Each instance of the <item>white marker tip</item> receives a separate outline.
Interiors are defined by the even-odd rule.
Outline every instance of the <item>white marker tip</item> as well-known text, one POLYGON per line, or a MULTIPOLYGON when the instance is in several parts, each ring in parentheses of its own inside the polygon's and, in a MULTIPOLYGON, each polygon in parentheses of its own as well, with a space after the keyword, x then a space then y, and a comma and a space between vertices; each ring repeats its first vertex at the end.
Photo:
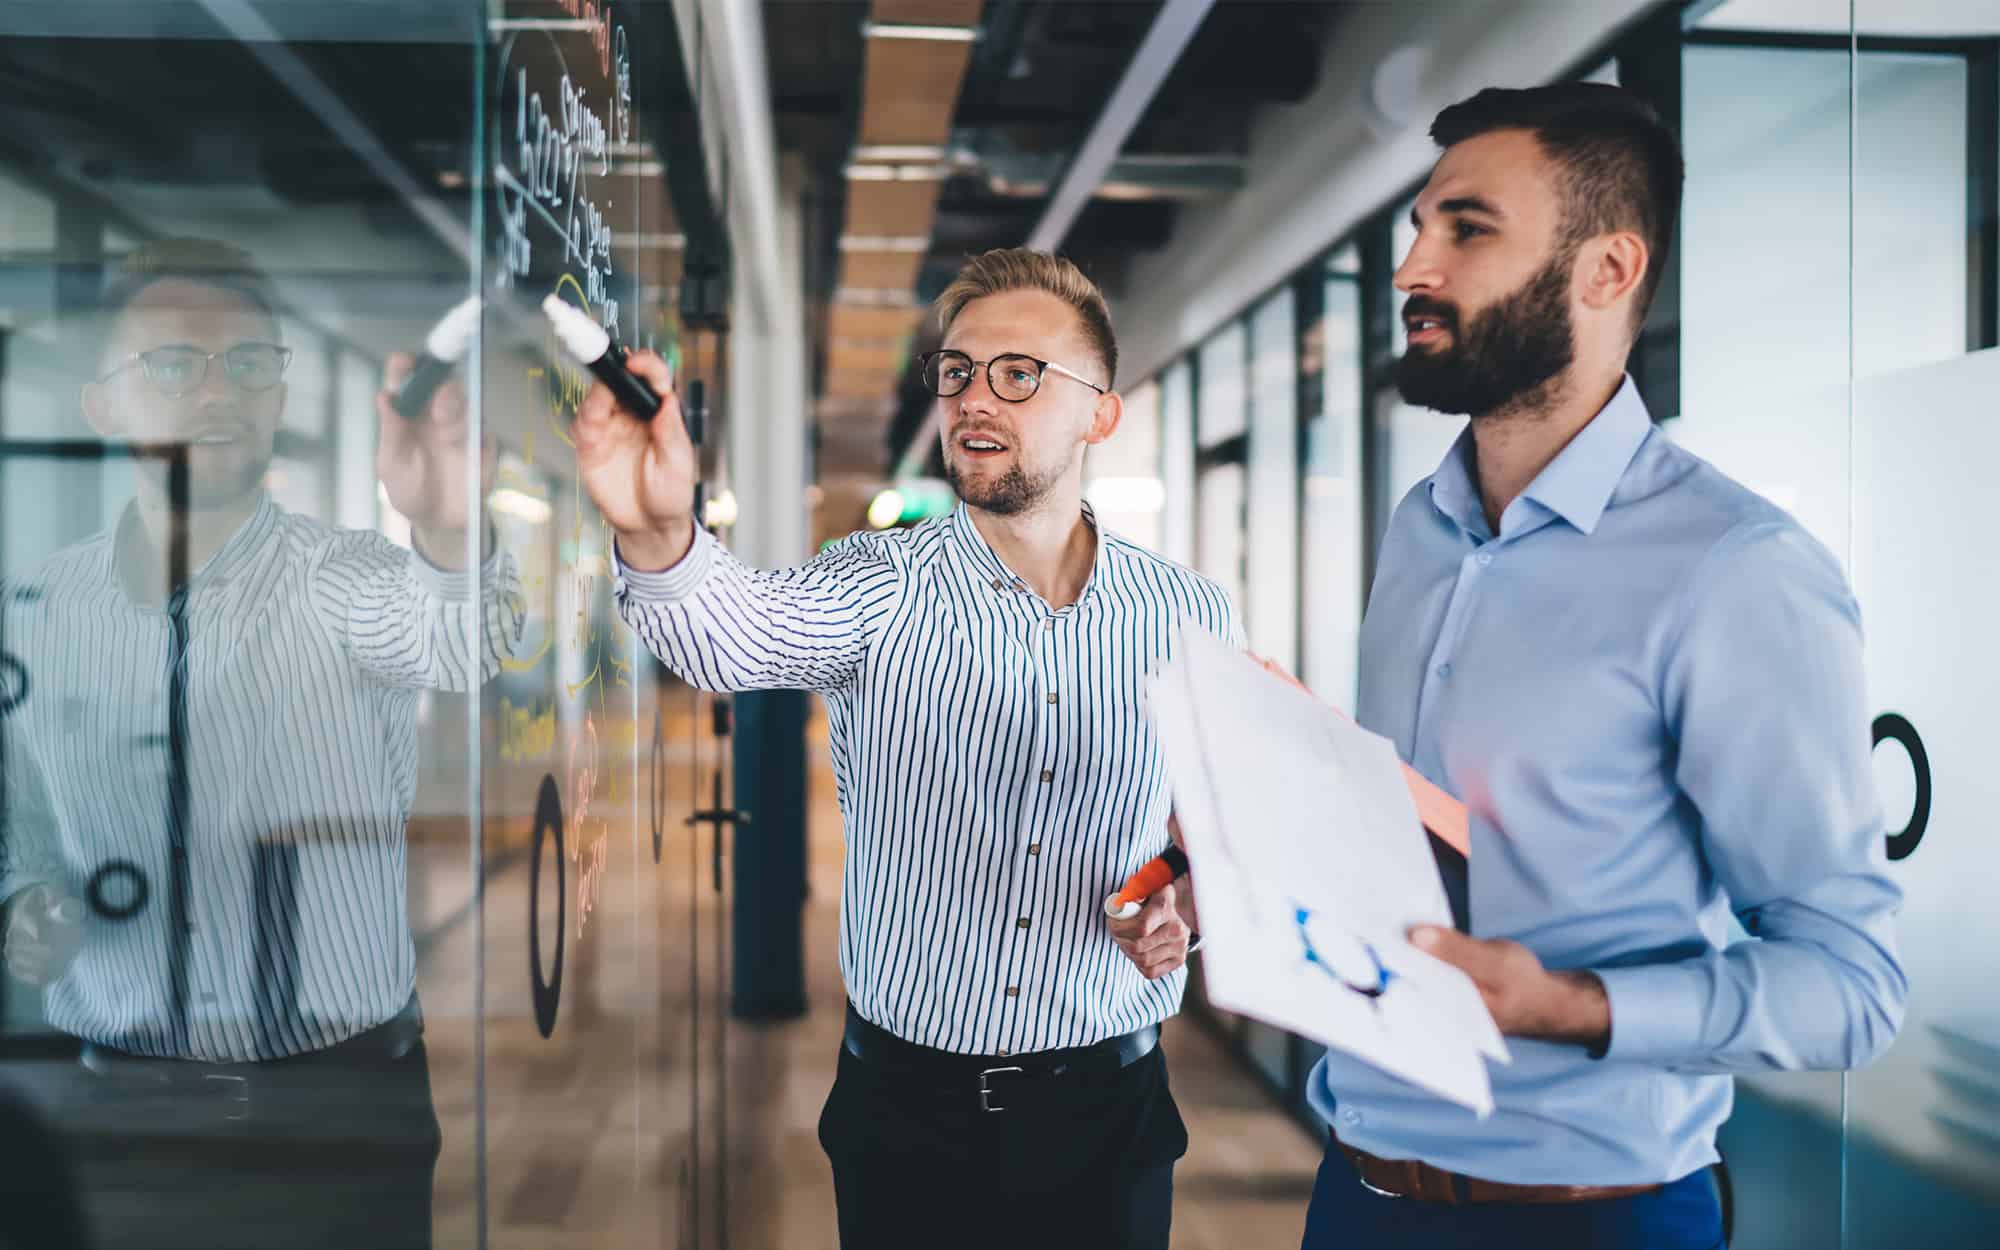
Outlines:
POLYGON ((425 353, 435 359, 447 363, 456 363, 462 360, 478 328, 482 304, 481 297, 475 294, 463 301, 444 316, 432 329, 425 342, 425 353))
POLYGON ((590 364, 602 358, 610 348, 610 337, 590 316, 552 293, 543 300, 542 307, 563 347, 581 363, 590 364))

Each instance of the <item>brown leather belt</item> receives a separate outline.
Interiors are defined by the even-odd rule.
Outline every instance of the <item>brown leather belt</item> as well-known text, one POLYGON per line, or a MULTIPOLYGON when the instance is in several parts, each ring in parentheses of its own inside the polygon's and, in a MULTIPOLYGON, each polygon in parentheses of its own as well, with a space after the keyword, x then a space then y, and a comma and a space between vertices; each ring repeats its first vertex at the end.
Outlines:
POLYGON ((1471 1177, 1441 1169, 1415 1160, 1388 1160, 1360 1151, 1335 1138, 1334 1143, 1354 1167, 1364 1186, 1384 1196, 1455 1205, 1490 1203, 1557 1204, 1621 1198, 1658 1191, 1661 1185, 1589 1186, 1511 1184, 1471 1177))

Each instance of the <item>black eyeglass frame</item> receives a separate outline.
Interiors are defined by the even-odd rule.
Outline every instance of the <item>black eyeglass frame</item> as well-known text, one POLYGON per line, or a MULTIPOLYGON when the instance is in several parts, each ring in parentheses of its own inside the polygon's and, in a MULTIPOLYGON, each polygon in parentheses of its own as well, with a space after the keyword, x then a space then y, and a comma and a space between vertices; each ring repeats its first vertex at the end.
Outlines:
POLYGON ((135 366, 141 366, 148 383, 166 398, 182 398, 199 390, 206 382, 209 370, 216 359, 245 348, 268 348, 277 352, 279 361, 276 379, 268 385, 260 387, 247 386, 238 378, 225 372, 233 385, 247 393, 262 393, 280 385, 294 355, 293 348, 257 339, 237 343, 220 351, 204 353, 191 344, 172 344, 130 354, 96 380, 101 384, 135 366), (147 364, 147 357, 166 351, 184 352, 203 361, 200 371, 191 383, 179 389, 170 390, 154 376, 147 364))
MULTIPOLYGON (((1058 363, 1017 352, 1003 353, 983 362, 974 359, 967 353, 953 349, 937 349, 915 357, 919 365, 919 380, 927 373, 931 361, 941 356, 950 355, 965 360, 969 370, 984 368, 989 388, 995 396, 1004 402, 1015 403, 1027 402, 1039 393, 1042 377, 1051 370, 1080 383, 1101 395, 1108 394, 1111 388, 1093 383, 1074 371, 1058 363), (994 380, 993 365, 1006 360, 1022 360, 1037 366, 1035 387, 1028 395, 1015 399, 1001 393, 994 380)), ((964 385, 947 393, 926 385, 927 391, 941 398, 951 398, 961 394, 972 383, 969 376, 964 385)))

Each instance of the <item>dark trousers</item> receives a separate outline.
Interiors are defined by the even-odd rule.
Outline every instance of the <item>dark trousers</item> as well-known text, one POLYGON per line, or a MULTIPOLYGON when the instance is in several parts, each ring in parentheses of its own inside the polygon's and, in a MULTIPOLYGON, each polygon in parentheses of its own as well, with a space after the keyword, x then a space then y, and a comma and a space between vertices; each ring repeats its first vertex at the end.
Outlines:
POLYGON ((1597 1201, 1540 1205, 1488 1204, 1453 1205, 1382 1196, 1364 1187, 1345 1155, 1330 1145, 1319 1169, 1307 1218, 1302 1250, 1555 1250, 1724 1250, 1720 1204, 1708 1170, 1699 1171, 1648 1194, 1597 1201))
POLYGON ((81 1186, 80 1203, 94 1246, 155 1250, 288 1249, 430 1250, 433 1174, 441 1143, 423 1043, 411 1038, 385 1049, 379 1035, 368 1034, 324 1051, 256 1064, 212 1065, 136 1060, 73 1066, 60 1096, 59 1129, 72 1152, 81 1186))
POLYGON ((1066 1075, 997 1085, 1008 1110, 983 1113, 973 1085, 953 1092, 861 1060, 842 1048, 836 1080, 819 1121, 819 1139, 832 1164, 842 1250, 895 1250, 946 1245, 958 1250, 992 1247, 1088 1246, 1095 1250, 1167 1250, 1170 1225, 1173 1163, 1186 1151, 1187 1133, 1168 1086, 1164 1056, 1158 1048, 1116 1073, 1066 1075))

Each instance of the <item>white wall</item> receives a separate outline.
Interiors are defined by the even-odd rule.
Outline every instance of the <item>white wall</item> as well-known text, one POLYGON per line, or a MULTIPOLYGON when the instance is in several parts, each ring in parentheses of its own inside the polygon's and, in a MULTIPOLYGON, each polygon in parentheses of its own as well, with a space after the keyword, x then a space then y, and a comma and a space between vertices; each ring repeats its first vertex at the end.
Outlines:
POLYGON ((1301 104, 1274 108, 1252 128, 1247 186, 1222 200, 1185 209, 1170 244, 1136 262, 1114 313, 1129 378, 1144 378, 1305 263, 1429 170, 1437 154, 1426 133, 1436 112, 1486 86, 1526 86, 1550 80, 1652 6, 1645 0, 1469 0, 1458 4, 1361 5, 1332 32, 1318 89, 1301 104), (1427 50, 1408 74, 1385 86, 1394 120, 1371 103, 1371 85, 1388 54, 1407 46, 1427 50))

